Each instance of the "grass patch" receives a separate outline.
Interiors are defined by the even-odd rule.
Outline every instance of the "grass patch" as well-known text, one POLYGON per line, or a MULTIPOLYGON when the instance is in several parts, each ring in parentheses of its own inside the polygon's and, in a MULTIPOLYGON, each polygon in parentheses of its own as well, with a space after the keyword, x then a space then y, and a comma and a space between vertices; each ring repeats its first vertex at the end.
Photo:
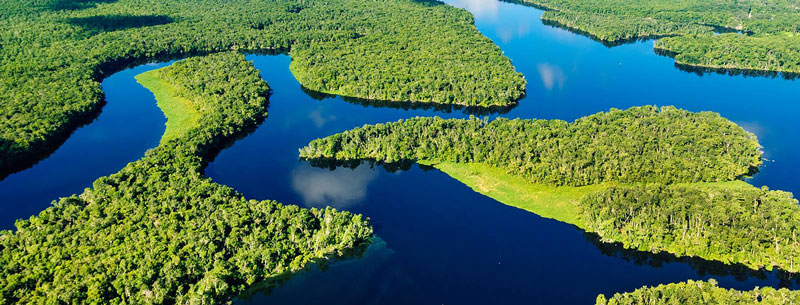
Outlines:
MULTIPOLYGON (((583 196, 593 192, 600 191, 607 187, 621 184, 606 183, 579 187, 563 186, 555 186, 544 184, 531 183, 523 178, 509 174, 505 170, 489 165, 478 163, 457 163, 449 162, 435 163, 428 161, 419 161, 420 164, 433 166, 476 191, 504 204, 522 209, 544 217, 575 225, 581 228, 586 228, 578 215, 578 205, 583 196)), ((737 180, 724 182, 686 183, 682 185, 714 186, 736 188, 751 187, 747 182, 737 180)))
POLYGON ((175 90, 172 85, 158 77, 158 73, 159 69, 142 73, 134 77, 138 83, 152 92, 156 100, 158 106, 162 111, 167 119, 165 131, 161 138, 160 143, 166 142, 172 139, 180 137, 197 124, 200 117, 199 111, 194 107, 192 102, 175 94, 175 90))
POLYGON ((583 224, 578 217, 578 201, 585 195, 592 192, 601 190, 609 185, 604 184, 578 187, 562 186, 556 186, 532 183, 520 177, 509 174, 502 169, 488 165, 477 163, 460 163, 445 162, 432 165, 436 168, 468 186, 477 192, 483 194, 504 204, 532 212, 540 216, 568 223, 583 228, 583 224))

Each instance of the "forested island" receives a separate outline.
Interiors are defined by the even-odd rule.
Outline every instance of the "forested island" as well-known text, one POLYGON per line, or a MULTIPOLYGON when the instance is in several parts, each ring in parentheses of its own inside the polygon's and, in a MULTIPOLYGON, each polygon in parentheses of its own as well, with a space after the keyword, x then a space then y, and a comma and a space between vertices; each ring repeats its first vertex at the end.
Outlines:
POLYGON ((547 9, 541 17, 544 22, 578 31, 611 45, 638 39, 661 38, 655 44, 655 49, 675 57, 677 64, 716 69, 746 70, 788 72, 792 74, 800 73, 800 7, 797 2, 788 0, 767 2, 751 1, 731 1, 677 0, 670 1, 602 0, 583 1, 579 0, 523 0, 519 2, 532 4, 547 9))
POLYGON ((159 59, 230 50, 269 51, 288 51, 294 59, 290 69, 305 87, 322 92, 372 99, 480 106, 504 106, 512 104, 524 93, 525 81, 498 47, 476 30, 471 13, 441 3, 400 0, 337 0, 321 2, 286 0, 273 1, 215 0, 192 1, 191 5, 175 0, 160 1, 136 0, 104 1, 25 0, 0 2, 0 94, 0 172, 21 169, 51 151, 77 126, 93 118, 104 102, 98 81, 128 64, 159 59))
POLYGON ((800 292, 789 290, 785 288, 777 289, 769 287, 757 288, 750 291, 740 291, 718 287, 713 279, 707 282, 690 280, 684 283, 661 285, 654 287, 644 287, 628 293, 617 293, 607 299, 604 295, 599 295, 596 301, 596 305, 623 305, 646 304, 652 305, 681 304, 719 304, 734 305, 757 304, 796 304, 800 302, 800 292))
POLYGON ((761 164, 760 147, 754 135, 716 114, 707 112, 693 113, 671 107, 645 106, 590 115, 570 123, 558 120, 507 120, 417 118, 385 124, 369 125, 313 141, 299 151, 301 158, 316 161, 370 160, 389 163, 411 160, 433 165, 478 191, 507 204, 570 223, 601 236, 605 242, 620 242, 624 247, 653 252, 663 252, 745 265, 753 269, 778 267, 791 272, 799 270, 795 262, 800 256, 796 234, 800 221, 800 207, 790 193, 757 188, 737 180, 761 164))
POLYGON ((169 121, 176 119, 175 110, 186 109, 198 114, 196 120, 181 120, 169 124, 161 145, 147 152, 143 158, 126 166, 119 172, 99 179, 81 194, 63 198, 37 216, 16 222, 16 231, 0 232, 0 304, 62 303, 67 304, 216 304, 227 300, 255 283, 288 275, 313 261, 346 253, 371 240, 372 228, 362 216, 331 209, 305 209, 272 201, 248 200, 229 187, 214 183, 201 173, 207 161, 227 142, 258 124, 265 117, 269 87, 260 77, 258 71, 238 53, 221 53, 215 55, 191 58, 141 76, 139 80, 148 85, 161 84, 156 93, 161 108, 173 103, 182 103, 165 112, 169 121))

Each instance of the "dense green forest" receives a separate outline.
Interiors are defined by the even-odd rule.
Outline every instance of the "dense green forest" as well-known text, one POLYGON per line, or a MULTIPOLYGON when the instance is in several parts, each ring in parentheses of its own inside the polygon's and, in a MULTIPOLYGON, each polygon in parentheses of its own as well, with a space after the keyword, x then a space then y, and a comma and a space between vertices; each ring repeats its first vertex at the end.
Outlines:
POLYGON ((81 194, 63 198, 37 216, 16 222, 17 230, 0 232, 0 304, 218 304, 257 282, 287 275, 314 260, 344 253, 371 239, 372 229, 362 216, 330 209, 305 209, 269 201, 248 200, 230 188, 215 183, 201 174, 205 164, 227 141, 258 124, 266 115, 268 87, 261 79, 258 72, 240 53, 222 53, 205 57, 187 59, 157 72, 158 77, 176 87, 176 94, 190 101, 201 116, 195 127, 147 152, 144 158, 129 164, 117 173, 99 179, 81 194))
POLYGON ((584 196, 578 205, 585 230, 599 234, 604 239, 621 243, 624 247, 652 252, 667 252, 682 256, 692 256, 727 263, 740 263, 754 269, 778 267, 789 272, 797 272, 800 268, 800 245, 798 241, 800 230, 800 207, 791 193, 761 189, 743 183, 737 186, 708 184, 625 186, 612 187, 584 196))
POLYGON ((746 36, 731 34, 718 35, 711 39, 701 35, 690 35, 666 38, 658 40, 655 44, 656 49, 673 55, 677 64, 704 67, 723 71, 740 69, 745 70, 790 72, 792 74, 800 73, 800 33, 777 33, 777 34, 754 36, 746 36))
POLYGON ((716 281, 712 279, 706 282, 689 280, 683 283, 670 284, 653 287, 644 287, 628 293, 618 293, 607 299, 604 295, 598 295, 595 305, 632 305, 636 304, 661 305, 673 304, 698 305, 712 304, 717 305, 734 305, 757 304, 773 305, 784 304, 800 304, 800 292, 789 290, 785 288, 777 289, 769 287, 757 288, 750 291, 740 291, 718 287, 716 281))
POLYGON ((745 183, 730 183, 760 165, 760 147, 754 135, 715 113, 706 112, 694 113, 670 107, 643 106, 591 115, 569 123, 557 120, 506 120, 418 118, 384 124, 368 125, 314 141, 300 150, 300 156, 313 162, 328 160, 344 161, 365 159, 391 163, 411 160, 446 165, 443 169, 480 192, 496 196, 502 202, 574 224, 589 232, 597 233, 604 241, 621 243, 623 247, 652 252, 667 252, 680 256, 690 256, 727 263, 739 263, 753 269, 777 267, 795 273, 799 267, 794 263, 800 256, 796 233, 800 225, 800 207, 790 193, 757 188, 745 183), (527 187, 488 168, 468 164, 488 165, 524 179, 531 185, 527 187), (546 185, 569 186, 548 190, 546 185))
POLYGON ((480 106, 503 106, 513 104, 523 93, 525 81, 497 46, 478 32, 469 13, 438 2, 403 0, 334 0, 321 2, 300 0, 257 1, 245 0, 202 0, 189 2, 174 0, 0 0, 0 88, 0 170, 31 164, 22 160, 35 158, 50 151, 76 126, 94 117, 102 104, 103 96, 98 80, 128 64, 158 59, 229 50, 289 50, 293 58, 291 69, 304 86, 314 90, 363 98, 480 106))
POLYGON ((525 3, 530 3, 548 9, 542 16, 544 22, 561 26, 582 32, 604 42, 613 44, 636 39, 676 36, 656 41, 656 48, 675 56, 678 64, 713 68, 787 72, 800 73, 800 7, 797 1, 781 0, 768 2, 749 0, 739 1, 717 0, 671 0, 667 1, 647 0, 521 0, 525 3))
POLYGON ((313 141, 299 152, 302 158, 347 160, 370 159, 388 163, 411 160, 445 161, 463 163, 483 163, 506 169, 509 173, 522 176, 534 183, 577 186, 611 182, 637 183, 642 182, 664 183, 712 181, 729 181, 746 174, 753 168, 761 165, 759 145, 754 135, 715 113, 708 112, 694 113, 670 107, 643 106, 594 114, 569 123, 558 120, 510 120, 501 118, 490 122, 475 118, 467 120, 432 118, 417 118, 384 124, 369 125, 313 141))

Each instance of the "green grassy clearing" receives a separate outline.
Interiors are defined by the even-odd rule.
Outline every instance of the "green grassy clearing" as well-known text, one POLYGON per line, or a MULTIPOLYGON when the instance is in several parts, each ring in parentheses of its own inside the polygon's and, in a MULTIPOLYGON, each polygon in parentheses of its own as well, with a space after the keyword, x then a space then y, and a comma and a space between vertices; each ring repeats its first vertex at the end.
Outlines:
POLYGON ((167 119, 166 128, 159 143, 163 143, 185 134, 188 130, 196 125, 200 117, 199 111, 193 106, 192 102, 177 95, 173 86, 158 77, 158 73, 159 69, 142 73, 134 77, 138 83, 152 92, 156 100, 158 106, 162 111, 167 119))
MULTIPOLYGON (((536 214, 543 217, 557 220, 584 228, 584 224, 578 216, 578 204, 580 199, 587 194, 601 190, 607 187, 621 184, 608 183, 578 187, 560 186, 532 183, 520 177, 506 173, 503 169, 480 163, 460 163, 444 162, 435 164, 429 161, 420 161, 419 163, 425 165, 431 165, 480 193, 507 205, 519 208, 536 214)), ((694 183, 698 185, 717 186, 734 188, 749 187, 748 183, 739 180, 726 182, 694 183)))

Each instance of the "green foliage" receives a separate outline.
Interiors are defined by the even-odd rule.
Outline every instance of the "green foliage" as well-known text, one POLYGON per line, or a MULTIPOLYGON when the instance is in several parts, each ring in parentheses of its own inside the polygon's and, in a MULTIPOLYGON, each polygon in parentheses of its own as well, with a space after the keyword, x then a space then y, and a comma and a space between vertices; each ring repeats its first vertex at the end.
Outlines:
POLYGON ((773 305, 784 304, 795 304, 800 303, 800 292, 789 290, 785 288, 777 289, 769 287, 759 288, 749 291, 740 291, 718 287, 716 281, 712 279, 707 282, 690 280, 686 282, 648 287, 644 287, 628 293, 617 293, 607 300, 602 294, 597 297, 596 305, 631 305, 638 304, 663 305, 670 304, 703 305, 707 304, 720 305, 734 305, 757 304, 773 305))
POLYGON ((800 33, 779 33, 754 36, 745 36, 733 34, 724 34, 715 36, 712 40, 705 36, 691 35, 665 38, 656 42, 655 47, 660 50, 674 54, 676 63, 684 65, 690 65, 716 69, 730 70, 735 69, 762 71, 775 71, 795 73, 800 73, 800 33))
POLYGON ((696 24, 688 24, 666 20, 658 20, 646 17, 623 17, 615 15, 583 14, 570 11, 558 11, 550 10, 543 13, 541 18, 546 23, 555 25, 582 32, 596 39, 610 44, 643 38, 657 37, 681 34, 692 34, 709 33, 713 27, 696 24))
POLYGON ((612 44, 634 39, 679 36, 658 40, 656 48, 676 56, 678 64, 720 69, 774 71, 800 73, 800 35, 800 6, 797 1, 781 0, 768 2, 751 0, 736 1, 720 0, 671 0, 667 1, 649 0, 521 0, 525 2, 550 9, 542 15, 543 21, 586 33, 599 40, 612 44), (713 35, 715 31, 724 33, 738 31, 746 34, 733 34, 713 35))
POLYGON ((726 263, 740 263, 754 269, 777 266, 791 272, 799 271, 794 262, 800 255, 796 233, 800 225, 800 207, 790 193, 757 188, 736 179, 760 164, 760 148, 754 135, 712 112, 693 113, 671 107, 644 106, 595 114, 569 123, 557 120, 498 120, 417 118, 385 124, 369 125, 313 141, 299 152, 301 156, 314 162, 326 159, 342 161, 368 159, 391 163, 418 159, 427 164, 440 164, 439 168, 480 192, 506 203, 552 218, 574 224, 599 235, 606 241, 620 242, 625 247, 644 251, 673 253, 679 256, 694 256, 726 263))
POLYGON ((729 263, 740 263, 755 269, 776 266, 790 272, 797 272, 800 268, 794 261, 800 262, 800 246, 797 235, 800 230, 800 207, 791 193, 757 188, 745 183, 719 185, 709 184, 625 186, 610 187, 598 192, 584 196, 579 205, 581 217, 587 231, 594 232, 606 240, 620 242, 624 247, 653 252, 665 251, 681 256, 692 256, 729 263))
POLYGON ((165 130, 159 143, 163 143, 174 138, 183 136, 189 129, 196 127, 200 114, 194 106, 194 103, 184 98, 178 97, 175 93, 176 89, 168 82, 158 76, 159 70, 152 70, 135 76, 136 80, 144 87, 149 89, 153 93, 159 107, 168 119, 165 125, 165 130))
POLYGON ((479 34, 469 13, 440 3, 405 0, 342 0, 320 1, 290 0, 267 1, 233 0, 164 1, 148 0, 91 1, 75 0, 0 0, 0 87, 0 170, 10 167, 24 158, 46 152, 78 124, 93 115, 100 106, 103 96, 98 80, 126 64, 168 57, 233 50, 290 50, 293 57, 292 70, 304 85, 315 90, 364 98, 469 105, 510 105, 523 94, 525 82, 521 74, 515 72, 510 62, 492 42, 479 34))
POLYGON ((193 102, 201 115, 197 126, 147 152, 145 157, 129 164, 119 172, 99 179, 80 195, 63 198, 37 216, 18 221, 16 232, 4 231, 0 236, 0 303, 97 304, 217 304, 240 292, 253 283, 298 270, 312 260, 341 253, 369 239, 373 230, 361 216, 330 209, 305 209, 269 201, 247 200, 230 188, 215 183, 201 174, 204 163, 225 141, 256 125, 266 115, 266 98, 269 88, 260 78, 258 71, 239 54, 223 53, 206 57, 186 59, 158 72, 158 76, 174 86, 177 95, 193 102))
POLYGON ((478 119, 467 120, 432 118, 417 118, 391 123, 366 126, 314 141, 300 151, 301 157, 309 159, 334 159, 338 160, 371 159, 389 163, 407 160, 422 160, 464 163, 482 163, 506 169, 508 173, 521 176, 532 182, 559 185, 579 186, 609 182, 638 183, 642 182, 665 183, 733 180, 761 164, 759 147, 755 136, 717 114, 708 112, 694 113, 670 107, 645 106, 596 114, 579 119, 572 123, 556 120, 517 120, 499 119, 489 122, 478 119))

